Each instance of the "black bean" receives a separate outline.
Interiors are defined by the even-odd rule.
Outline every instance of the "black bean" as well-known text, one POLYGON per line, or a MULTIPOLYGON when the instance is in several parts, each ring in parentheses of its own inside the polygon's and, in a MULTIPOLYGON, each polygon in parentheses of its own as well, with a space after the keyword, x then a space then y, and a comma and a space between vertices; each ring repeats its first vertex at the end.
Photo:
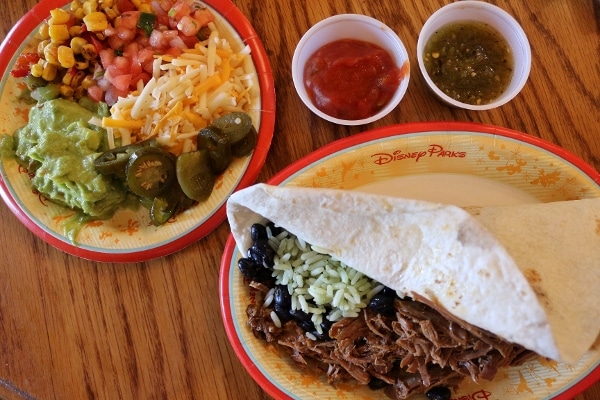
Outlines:
POLYGON ((269 221, 266 225, 270 230, 272 236, 276 236, 280 234, 280 233, 284 231, 284 229, 275 225, 273 222, 269 221))
POLYGON ((260 282, 264 284, 269 288, 273 287, 274 283, 274 279, 272 277, 272 270, 262 267, 264 268, 258 268, 258 270, 256 276, 254 280, 258 282, 260 282))
POLYGON ((303 311, 301 310, 294 310, 290 309, 289 313, 292 318, 298 322, 307 321, 311 322, 311 316, 303 311))
POLYGON ((248 258, 252 259, 258 264, 262 265, 269 268, 272 268, 274 264, 274 260, 275 252, 270 246, 267 240, 263 239, 258 239, 260 240, 255 241, 248 251, 248 258))
POLYGON ((276 285, 274 292, 274 300, 275 304, 280 306, 280 307, 289 309, 291 305, 291 296, 289 293, 287 285, 276 285))
POLYGON ((320 325, 323 332, 323 335, 325 339, 329 339, 330 338, 329 333, 330 329, 334 322, 327 319, 328 318, 323 318, 323 319, 320 325))
POLYGON ((310 319, 306 320, 298 321, 298 325, 306 332, 310 332, 314 331, 315 327, 313 322, 310 319))
POLYGON ((266 227, 260 223, 256 223, 251 226, 251 237, 254 242, 255 242, 260 239, 268 240, 266 239, 268 239, 266 227))
POLYGON ((265 282, 271 278, 271 270, 265 268, 261 265, 258 265, 254 260, 247 258, 242 258, 238 260, 238 267, 243 276, 248 279, 258 282, 265 282))
POLYGON ((428 400, 450 400, 451 396, 451 390, 446 387, 439 386, 433 388, 426 392, 426 396, 428 400))
POLYGON ((379 293, 372 298, 369 303, 368 306, 370 309, 377 313, 385 315, 389 315, 394 313, 394 297, 393 297, 379 293))
POLYGON ((291 319, 291 317, 289 311, 289 307, 282 307, 276 303, 274 307, 274 311, 275 311, 280 320, 282 325, 284 324, 291 319))
POLYGON ((380 293, 391 297, 395 297, 396 296, 396 292, 395 290, 390 288, 386 286, 385 286, 381 292, 380 293))
POLYGON ((254 261, 248 258, 242 258, 238 260, 238 267, 243 276, 249 279, 254 279, 252 278, 256 275, 257 267, 258 267, 254 261))

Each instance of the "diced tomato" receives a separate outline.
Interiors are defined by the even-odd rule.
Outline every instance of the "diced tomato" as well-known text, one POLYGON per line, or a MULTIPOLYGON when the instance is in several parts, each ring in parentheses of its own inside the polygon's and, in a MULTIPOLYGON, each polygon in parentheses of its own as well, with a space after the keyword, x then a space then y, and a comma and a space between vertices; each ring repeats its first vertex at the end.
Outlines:
POLYGON ((142 49, 150 47, 149 41, 149 37, 138 35, 137 40, 136 38, 136 43, 138 43, 139 48, 142 49))
POLYGON ((109 37, 108 37, 107 41, 111 51, 113 52, 115 51, 111 49, 120 49, 124 47, 126 43, 125 42, 119 35, 114 35, 109 37))
POLYGON ((151 4, 152 8, 152 12, 156 15, 156 23, 159 25, 166 26, 169 22, 169 18, 167 12, 170 7, 170 5, 166 10, 162 8, 160 3, 156 1, 152 1, 151 4))
POLYGON ((110 49, 107 49, 100 51, 99 55, 100 57, 101 63, 104 69, 108 68, 108 66, 112 64, 116 56, 114 50, 110 49))
POLYGON ((122 75, 130 74, 130 70, 131 62, 129 58, 124 56, 116 56, 113 61, 113 63, 106 67, 106 71, 111 81, 115 78, 122 75))
POLYGON ((122 28, 136 31, 140 13, 140 11, 129 11, 124 13, 123 13, 115 19, 114 24, 115 28, 122 28))
POLYGON ((136 75, 140 74, 143 70, 142 65, 139 59, 139 53, 137 52, 131 52, 133 53, 128 53, 127 57, 129 58, 130 62, 129 70, 131 74, 135 76, 136 75))
POLYGON ((140 74, 136 75, 134 75, 131 79, 130 87, 132 88, 136 88, 137 84, 140 80, 145 84, 150 80, 151 76, 149 73, 145 72, 141 72, 140 74))
POLYGON ((172 5, 172 1, 170 0, 159 0, 159 2, 160 8, 166 12, 169 11, 172 5))
POLYGON ((199 30, 200 30, 201 26, 195 19, 188 15, 182 17, 179 21, 177 25, 178 30, 186 36, 195 36, 199 30))
POLYGON ((178 37, 179 33, 176 29, 174 30, 167 30, 162 32, 163 35, 165 40, 169 41, 169 42, 177 37, 178 37))
POLYGON ((202 8, 197 10, 193 13, 193 18, 199 23, 201 27, 206 25, 211 22, 214 22, 214 16, 211 11, 205 8, 202 8))
POLYGON ((99 86, 95 85, 87 89, 87 94, 89 98, 96 102, 99 102, 103 100, 103 96, 104 92, 99 86))
POLYGON ((139 46, 137 42, 131 42, 133 43, 129 43, 123 50, 123 55, 130 57, 134 54, 138 53, 139 49, 139 46))
POLYGON ((147 63, 152 63, 154 59, 154 51, 148 48, 142 48, 138 53, 138 58, 141 64, 144 65, 147 63))
POLYGON ((137 10, 135 6, 131 0, 118 0, 117 5, 118 10, 122 13, 128 12, 129 11, 133 11, 137 10))
POLYGON ((191 5, 189 5, 183 1, 179 0, 170 8, 168 12, 168 16, 176 21, 179 21, 183 16, 190 15, 190 14, 192 10, 190 6, 191 5))
POLYGON ((128 91, 128 89, 132 79, 132 75, 130 74, 123 74, 125 75, 121 75, 113 77, 112 76, 111 82, 113 85, 119 92, 123 92, 128 91))
POLYGON ((31 65, 37 63, 39 59, 39 55, 36 53, 24 53, 19 55, 11 72, 11 76, 19 78, 24 77, 29 73, 31 65))
POLYGON ((187 36, 182 33, 180 33, 179 36, 185 44, 187 48, 192 48, 196 45, 195 44, 199 42, 197 36, 187 36))
POLYGON ((170 48, 168 48, 165 52, 165 54, 170 55, 173 57, 177 57, 183 53, 182 49, 174 47, 170 48))

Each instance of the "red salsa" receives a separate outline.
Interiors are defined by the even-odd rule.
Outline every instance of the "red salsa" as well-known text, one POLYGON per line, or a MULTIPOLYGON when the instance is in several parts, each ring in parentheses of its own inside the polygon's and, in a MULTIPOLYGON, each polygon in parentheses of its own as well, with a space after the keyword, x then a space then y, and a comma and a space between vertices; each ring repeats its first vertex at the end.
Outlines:
POLYGON ((338 119, 355 120, 366 118, 375 114, 389 102, 405 74, 406 70, 398 68, 391 56, 386 50, 372 43, 353 39, 343 39, 326 44, 309 57, 304 70, 304 83, 309 96, 319 110, 338 119))

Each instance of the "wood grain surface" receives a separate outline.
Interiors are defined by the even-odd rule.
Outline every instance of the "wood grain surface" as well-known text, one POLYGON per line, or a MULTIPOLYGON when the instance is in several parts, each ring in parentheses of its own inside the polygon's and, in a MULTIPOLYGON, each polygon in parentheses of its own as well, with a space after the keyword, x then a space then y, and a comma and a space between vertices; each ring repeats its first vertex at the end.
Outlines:
MULTIPOLYGON (((340 0, 233 0, 251 22, 265 46, 273 71, 277 94, 276 127, 272 147, 258 181, 264 181, 289 164, 325 144, 374 127, 417 121, 471 121, 511 128, 556 143, 600 170, 600 7, 597 0, 571 0, 490 1, 511 13, 522 25, 529 37, 534 57, 529 80, 520 95, 506 105, 495 110, 476 112, 449 108, 430 96, 419 73, 415 54, 418 34, 426 18, 449 0, 392 1, 340 0), (334 126, 310 113, 295 93, 289 68, 296 43, 309 27, 325 17, 341 13, 363 13, 379 19, 393 28, 405 43, 411 59, 411 81, 405 98, 393 113, 371 125, 355 127, 334 126)), ((176 254, 148 262, 127 264, 96 263, 70 256, 46 244, 22 225, 4 203, 0 202, 0 387, 0 399, 265 399, 269 398, 244 370, 227 340, 219 311, 218 278, 220 258, 229 232, 227 223, 221 224, 212 234, 176 254)), ((36 0, 7 0, 0 5, 0 40, 4 38, 16 21, 36 4, 36 0)), ((600 387, 598 383, 575 398, 579 400, 600 400, 600 387)))

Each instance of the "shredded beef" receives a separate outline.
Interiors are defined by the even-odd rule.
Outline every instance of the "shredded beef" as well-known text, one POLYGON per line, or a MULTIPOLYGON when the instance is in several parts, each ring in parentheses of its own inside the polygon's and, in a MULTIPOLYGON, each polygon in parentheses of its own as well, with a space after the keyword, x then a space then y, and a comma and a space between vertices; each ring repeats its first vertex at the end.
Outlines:
POLYGON ((328 381, 332 384, 348 379, 353 379, 364 385, 378 383, 377 387, 383 386, 386 395, 393 399, 404 399, 413 394, 422 393, 435 386, 457 387, 466 377, 478 382, 480 378, 492 380, 498 369, 506 366, 517 365, 532 357, 534 353, 518 345, 509 343, 488 332, 457 319, 446 311, 435 309, 424 299, 418 297, 419 301, 407 299, 396 299, 394 303, 395 315, 381 315, 364 308, 358 317, 342 319, 331 326, 328 340, 310 340, 295 321, 291 320, 279 328, 270 319, 271 309, 256 305, 250 305, 247 310, 248 322, 256 337, 269 342, 275 342, 287 349, 292 359, 301 365, 320 368, 328 376, 328 381))

